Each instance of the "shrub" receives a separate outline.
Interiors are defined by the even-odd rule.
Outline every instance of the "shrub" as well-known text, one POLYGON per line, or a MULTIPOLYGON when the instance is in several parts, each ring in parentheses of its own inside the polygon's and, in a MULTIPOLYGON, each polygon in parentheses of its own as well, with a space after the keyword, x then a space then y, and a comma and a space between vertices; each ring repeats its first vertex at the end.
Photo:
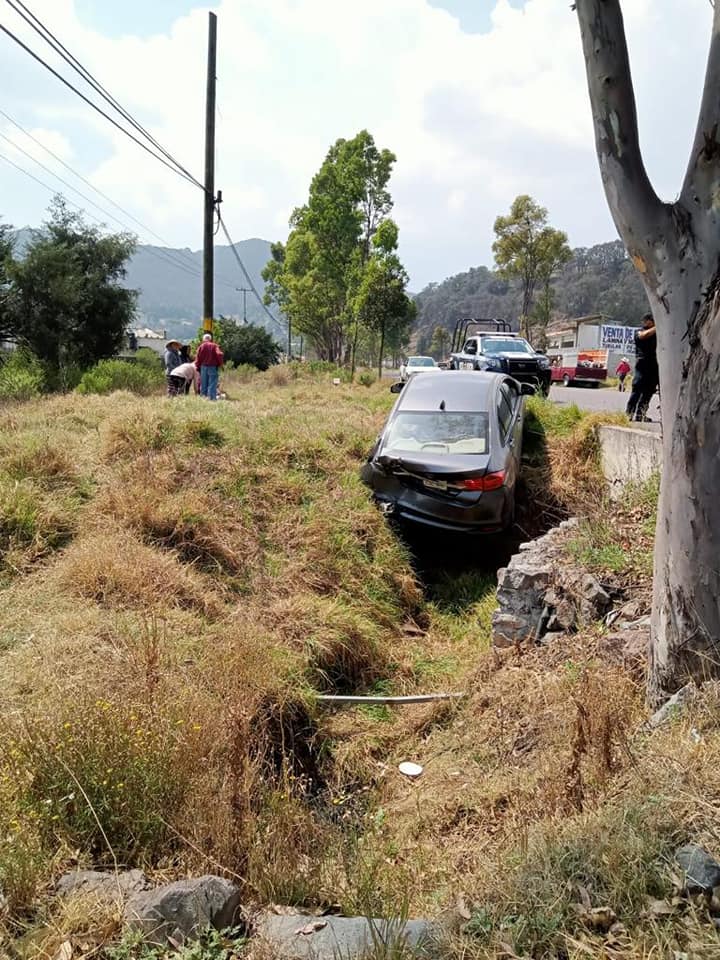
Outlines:
POLYGON ((84 373, 76 391, 82 394, 107 394, 117 390, 125 390, 142 395, 148 395, 157 391, 164 381, 163 372, 159 365, 150 366, 146 361, 134 364, 119 360, 103 360, 84 373))
POLYGON ((135 361, 136 365, 156 371, 162 372, 163 367, 161 359, 155 351, 148 347, 140 347, 135 354, 135 361))
POLYGON ((20 349, 9 354, 0 366, 0 400, 12 400, 19 401, 28 400, 38 395, 44 386, 45 377, 42 365, 31 352, 20 349))
POLYGON ((376 379, 374 374, 369 371, 364 371, 359 375, 358 380, 359 384, 365 387, 369 388, 374 384, 376 379))
POLYGON ((174 818, 186 790, 177 760, 186 735, 181 717, 163 716, 148 707, 124 702, 118 705, 100 698, 74 701, 64 713, 39 718, 31 727, 5 730, 12 748, 2 767, 18 772, 25 785, 23 801, 46 844, 51 846, 60 839, 102 860, 111 852, 129 862, 142 855, 159 855, 169 840, 165 821, 174 818))

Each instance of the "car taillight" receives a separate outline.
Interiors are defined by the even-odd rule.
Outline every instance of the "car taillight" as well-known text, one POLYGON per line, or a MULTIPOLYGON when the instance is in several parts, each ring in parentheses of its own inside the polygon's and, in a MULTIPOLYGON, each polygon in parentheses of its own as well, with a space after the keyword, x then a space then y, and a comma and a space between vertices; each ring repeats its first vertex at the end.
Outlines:
POLYGON ((505 479, 505 471, 497 471, 485 475, 481 477, 470 478, 463 481, 463 486, 466 490, 487 492, 498 489, 504 485, 505 479))

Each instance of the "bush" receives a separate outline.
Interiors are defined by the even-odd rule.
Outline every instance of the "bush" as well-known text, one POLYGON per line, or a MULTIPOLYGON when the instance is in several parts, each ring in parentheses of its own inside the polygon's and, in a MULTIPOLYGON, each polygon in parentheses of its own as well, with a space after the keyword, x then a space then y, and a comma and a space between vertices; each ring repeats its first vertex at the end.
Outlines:
POLYGON ((135 364, 153 370, 162 372, 163 365, 160 357, 155 351, 148 347, 141 347, 136 351, 135 358, 135 364))
POLYGON ((11 770, 26 784, 22 803, 46 845, 51 848, 59 839, 98 859, 106 858, 110 847, 115 855, 127 862, 162 853, 171 839, 165 822, 176 816, 185 788, 178 761, 186 736, 183 718, 162 716, 144 705, 86 699, 69 705, 65 714, 37 718, 31 730, 15 729, 4 730, 12 750, 3 753, 0 761, 3 772, 11 770))
POLYGON ((374 374, 369 371, 364 371, 359 375, 358 380, 359 384, 365 387, 369 388, 374 384, 376 379, 374 374))
POLYGON ((157 391, 164 381, 163 371, 159 365, 151 365, 144 360, 133 364, 119 360, 102 360, 84 373, 76 391, 81 394, 107 394, 117 390, 125 390, 142 395, 148 395, 157 391))
POLYGON ((19 401, 31 399, 39 394, 43 387, 45 379, 43 368, 41 364, 31 352, 19 349, 9 354, 0 367, 0 400, 14 400, 19 401))

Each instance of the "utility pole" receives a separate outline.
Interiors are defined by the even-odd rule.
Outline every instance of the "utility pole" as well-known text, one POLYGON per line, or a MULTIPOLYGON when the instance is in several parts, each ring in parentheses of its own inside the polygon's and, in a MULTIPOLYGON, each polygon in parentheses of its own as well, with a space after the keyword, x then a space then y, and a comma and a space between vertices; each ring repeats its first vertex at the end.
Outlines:
POLYGON ((247 292, 251 292, 250 288, 240 287, 235 290, 243 293, 243 325, 247 324, 246 305, 246 296, 247 292))
POLYGON ((213 333, 214 299, 214 215, 216 202, 214 177, 215 167, 215 121, 216 85, 217 16, 210 11, 209 18, 205 129, 205 181, 203 245, 203 330, 209 333, 213 333))

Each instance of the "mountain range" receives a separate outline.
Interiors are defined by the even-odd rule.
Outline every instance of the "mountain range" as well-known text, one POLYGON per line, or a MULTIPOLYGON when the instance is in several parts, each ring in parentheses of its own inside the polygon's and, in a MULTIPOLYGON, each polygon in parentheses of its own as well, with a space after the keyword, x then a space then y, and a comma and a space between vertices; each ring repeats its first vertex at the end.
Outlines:
MULTIPOLYGON (((150 328, 184 340, 193 336, 201 325, 202 305, 202 251, 140 244, 129 261, 123 286, 139 291, 137 307, 138 311, 136 326, 150 328)), ((283 317, 273 307, 267 312, 251 290, 229 245, 215 245, 215 313, 242 319, 244 311, 248 321, 263 326, 282 343, 286 336, 286 325, 283 317), (248 288, 244 296, 238 288, 248 288), (269 313, 279 318, 274 323, 269 313)), ((261 273, 270 258, 270 242, 254 238, 241 241, 234 245, 237 254, 243 263, 258 294, 262 297, 265 288, 261 273)), ((14 232, 15 254, 21 256, 34 235, 32 228, 25 228, 14 232)))
MULTIPOLYGON (((630 261, 620 240, 572 250, 572 258, 552 280, 553 319, 557 319, 602 314, 621 324, 636 325, 649 306, 640 277, 630 261)), ((522 291, 518 282, 505 279, 499 273, 484 266, 479 266, 451 277, 440 283, 431 283, 416 295, 417 317, 414 332, 414 348, 421 353, 428 350, 434 328, 439 326, 452 331, 457 320, 464 317, 504 318, 516 325, 521 311, 522 291)))
MULTIPOLYGON (((139 291, 137 326, 145 326, 184 340, 194 336, 201 323, 202 285, 202 251, 146 245, 140 245, 128 263, 124 286, 139 291)), ((575 248, 571 259, 553 280, 554 317, 573 317, 601 313, 623 323, 636 324, 648 307, 642 284, 620 241, 616 240, 586 248, 575 248)), ((479 265, 438 283, 430 283, 414 296, 418 310, 413 339, 419 351, 427 350, 434 328, 439 325, 451 331, 459 317, 501 317, 517 322, 522 300, 518 282, 509 282, 492 269, 479 265)), ((242 319, 243 315, 243 293, 237 288, 248 287, 231 246, 218 244, 215 248, 215 313, 242 319)), ((270 258, 271 244, 267 241, 253 237, 235 244, 235 249, 260 297, 265 292, 261 272, 270 258)), ((283 344, 287 333, 286 321, 274 306, 267 312, 252 291, 245 293, 245 312, 248 321, 264 327, 283 344)), ((21 256, 34 231, 26 228, 15 233, 15 249, 21 256)))
MULTIPOLYGON (((139 324, 165 331, 169 335, 185 338, 194 335, 201 322, 202 300, 202 252, 146 245, 139 245, 127 268, 125 283, 129 288, 138 290, 139 324)), ((262 326, 282 341, 286 333, 285 321, 273 307, 269 312, 279 319, 274 323, 251 289, 241 271, 231 247, 218 244, 215 248, 215 314, 243 318, 245 301, 245 315, 248 321, 262 326), (248 288, 245 295, 237 288, 248 288)), ((264 294, 264 282, 260 273, 270 258, 270 242, 254 238, 235 243, 234 247, 260 296, 264 294)))

